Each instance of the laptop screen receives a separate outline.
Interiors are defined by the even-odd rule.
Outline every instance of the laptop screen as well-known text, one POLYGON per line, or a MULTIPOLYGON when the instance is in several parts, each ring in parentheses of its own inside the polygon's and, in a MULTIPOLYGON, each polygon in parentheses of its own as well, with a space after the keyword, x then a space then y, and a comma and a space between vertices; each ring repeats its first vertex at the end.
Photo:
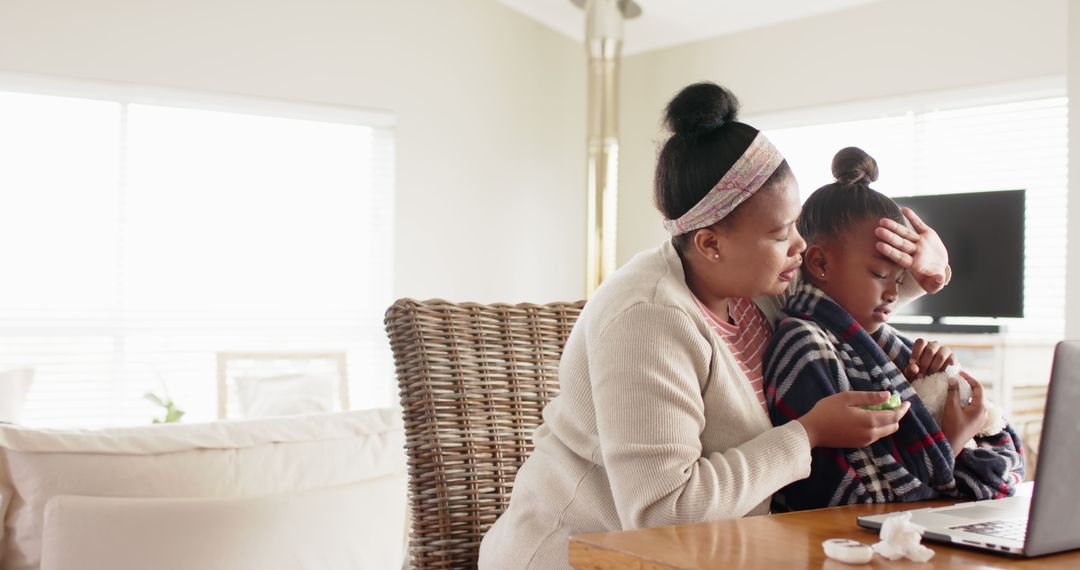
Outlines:
POLYGON ((1048 391, 1034 495, 1031 504, 1025 554, 1031 556, 1080 548, 1080 494, 1074 483, 1080 475, 1080 341, 1063 341, 1056 346, 1052 374, 1048 391))

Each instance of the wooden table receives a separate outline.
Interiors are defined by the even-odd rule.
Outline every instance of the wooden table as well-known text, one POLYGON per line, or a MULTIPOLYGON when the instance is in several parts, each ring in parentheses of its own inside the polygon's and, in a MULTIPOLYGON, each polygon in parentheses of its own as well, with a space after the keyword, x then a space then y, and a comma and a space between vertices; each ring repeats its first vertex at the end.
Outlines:
POLYGON ((850 565, 825 558, 821 543, 828 538, 849 538, 868 544, 878 542, 876 533, 858 528, 855 517, 925 506, 946 506, 950 502, 934 501, 923 503, 872 505, 858 505, 707 523, 630 531, 588 534, 572 537, 570 543, 570 563, 576 570, 641 570, 762 568, 850 570, 859 568, 888 567, 917 569, 954 567, 975 568, 1058 568, 1080 569, 1080 550, 1030 559, 1016 558, 925 541, 936 553, 930 563, 918 564, 904 559, 889 561, 876 555, 869 565, 850 565))

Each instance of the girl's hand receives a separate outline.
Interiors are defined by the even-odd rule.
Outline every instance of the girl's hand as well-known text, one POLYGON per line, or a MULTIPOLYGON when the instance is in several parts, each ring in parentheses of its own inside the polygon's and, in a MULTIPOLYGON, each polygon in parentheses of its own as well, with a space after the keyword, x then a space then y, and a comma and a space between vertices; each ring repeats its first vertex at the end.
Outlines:
POLYGON ((970 403, 966 407, 962 407, 959 397, 959 388, 956 380, 951 378, 950 382, 941 427, 953 450, 954 457, 959 455, 968 441, 972 440, 984 424, 986 412, 983 397, 983 389, 980 383, 965 372, 961 372, 961 376, 972 387, 972 397, 970 403))
POLYGON ((893 410, 864 410, 861 406, 881 404, 890 398, 890 393, 883 391, 856 391, 838 393, 819 400, 810 411, 796 421, 801 422, 807 433, 811 447, 846 448, 860 448, 865 447, 881 438, 896 432, 899 428, 899 422, 911 406, 909 402, 903 402, 900 408, 893 410))
POLYGON ((957 362, 955 356, 949 348, 936 341, 929 341, 919 338, 914 342, 908 364, 903 373, 910 381, 927 375, 939 372, 957 362))
POLYGON ((910 208, 903 208, 902 212, 913 227, 909 228, 890 219, 881 218, 879 227, 874 230, 879 240, 876 245, 877 251, 895 262, 903 268, 908 269, 919 285, 928 293, 936 293, 945 287, 952 276, 948 263, 948 253, 938 234, 926 224, 910 208))

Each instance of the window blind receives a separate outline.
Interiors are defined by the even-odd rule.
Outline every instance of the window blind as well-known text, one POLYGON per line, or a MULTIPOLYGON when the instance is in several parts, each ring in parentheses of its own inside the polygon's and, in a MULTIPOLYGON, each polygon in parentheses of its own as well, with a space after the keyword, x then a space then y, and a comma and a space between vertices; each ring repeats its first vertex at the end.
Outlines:
POLYGON ((233 99, 225 106, 174 93, 171 104, 120 97, 83 97, 0 90, 0 267, 0 369, 29 365, 36 375, 22 418, 27 425, 89 426, 147 423, 160 412, 142 397, 145 392, 167 393, 187 414, 185 421, 216 418, 216 351, 347 351, 352 402, 358 408, 391 405, 396 399, 392 363, 382 326, 382 313, 392 301, 394 136, 390 121, 366 121, 345 111, 316 113, 282 104, 268 105, 233 99))

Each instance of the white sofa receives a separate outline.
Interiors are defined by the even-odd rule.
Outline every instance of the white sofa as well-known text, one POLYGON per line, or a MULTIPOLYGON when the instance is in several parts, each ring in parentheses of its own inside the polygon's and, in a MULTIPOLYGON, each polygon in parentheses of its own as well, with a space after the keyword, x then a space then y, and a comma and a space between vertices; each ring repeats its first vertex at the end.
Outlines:
POLYGON ((0 496, 0 511, 4 520, 0 563, 5 570, 186 569, 265 569, 400 568, 405 546, 406 483, 403 433, 399 410, 389 409, 200 424, 178 424, 98 430, 42 430, 0 425, 0 496))

